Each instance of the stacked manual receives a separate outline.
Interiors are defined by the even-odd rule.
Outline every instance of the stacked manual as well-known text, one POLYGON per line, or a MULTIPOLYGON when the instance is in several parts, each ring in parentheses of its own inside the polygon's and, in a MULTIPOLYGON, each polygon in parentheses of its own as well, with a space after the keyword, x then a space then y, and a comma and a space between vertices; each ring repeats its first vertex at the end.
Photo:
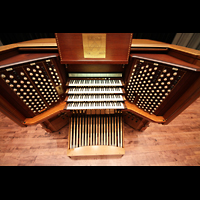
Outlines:
POLYGON ((96 109, 124 109, 124 99, 122 95, 124 94, 123 84, 121 80, 99 79, 87 79, 81 80, 75 79, 77 80, 70 80, 68 86, 70 87, 67 91, 68 97, 67 96, 66 100, 68 103, 66 109, 69 110, 75 110, 96 109))

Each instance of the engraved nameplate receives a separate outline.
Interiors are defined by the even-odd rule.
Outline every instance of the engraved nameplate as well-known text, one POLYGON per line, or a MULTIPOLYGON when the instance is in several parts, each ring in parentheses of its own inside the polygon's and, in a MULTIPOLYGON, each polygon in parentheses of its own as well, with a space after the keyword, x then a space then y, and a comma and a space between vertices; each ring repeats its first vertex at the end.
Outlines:
POLYGON ((106 34, 88 34, 84 33, 83 35, 82 33, 83 42, 83 46, 84 58, 106 58, 106 34))

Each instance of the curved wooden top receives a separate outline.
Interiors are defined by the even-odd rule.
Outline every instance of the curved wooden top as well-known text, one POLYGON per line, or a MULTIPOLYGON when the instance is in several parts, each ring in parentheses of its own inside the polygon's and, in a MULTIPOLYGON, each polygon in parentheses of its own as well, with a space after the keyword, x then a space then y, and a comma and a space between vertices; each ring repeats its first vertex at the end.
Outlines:
POLYGON ((143 47, 151 48, 149 47, 154 48, 152 47, 159 48, 157 47, 161 48, 160 47, 164 48, 168 48, 170 45, 170 44, 157 41, 146 39, 132 39, 131 49, 132 48, 136 48, 141 47, 145 48, 143 47))
MULTIPOLYGON (((192 49, 187 47, 183 47, 178 45, 170 44, 153 40, 145 39, 132 39, 132 42, 131 47, 133 48, 144 47, 167 48, 168 48, 180 51, 195 56, 200 57, 200 51, 198 50, 192 49)), ((57 48, 56 38, 42 38, 42 39, 38 39, 21 42, 8 45, 1 46, 0 48, 0 52, 5 51, 11 49, 24 47, 53 47, 57 48)))
MULTIPOLYGON (((132 39, 132 42, 131 47, 156 47, 169 48, 181 51, 182 52, 188 53, 195 56, 200 56, 200 51, 195 49, 190 48, 177 45, 171 44, 166 43, 153 40, 145 39, 132 39)), ((13 44, 0 47, 0 52, 2 47, 6 49, 4 50, 17 47, 56 47, 57 47, 56 39, 54 38, 42 38, 44 39, 39 39, 31 40, 13 44)))
POLYGON ((56 39, 54 38, 44 38, 42 39, 38 39, 26 41, 12 44, 0 46, 0 52, 1 52, 12 49, 16 48, 27 47, 57 47, 56 39))

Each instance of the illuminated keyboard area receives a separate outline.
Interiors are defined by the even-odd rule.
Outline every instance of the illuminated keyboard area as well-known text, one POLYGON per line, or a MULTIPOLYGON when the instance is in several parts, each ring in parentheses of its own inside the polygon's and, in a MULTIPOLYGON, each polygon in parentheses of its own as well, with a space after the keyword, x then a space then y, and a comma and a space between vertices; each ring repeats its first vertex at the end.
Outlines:
POLYGON ((105 78, 103 79, 82 79, 70 80, 68 86, 69 87, 66 93, 68 94, 67 98, 66 99, 67 105, 66 109, 69 110, 80 110, 90 109, 88 110, 95 109, 124 109, 124 100, 123 96, 124 92, 123 88, 123 84, 121 80, 113 80, 105 78))

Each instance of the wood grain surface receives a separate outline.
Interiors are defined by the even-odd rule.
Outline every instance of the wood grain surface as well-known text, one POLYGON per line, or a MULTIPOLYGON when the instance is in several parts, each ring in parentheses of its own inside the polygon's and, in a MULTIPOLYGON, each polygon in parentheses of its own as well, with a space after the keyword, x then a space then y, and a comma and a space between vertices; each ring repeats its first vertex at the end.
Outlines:
POLYGON ((103 35, 97 34, 96 38, 96 33, 92 35, 91 34, 83 36, 82 33, 55 33, 57 43, 59 52, 61 59, 61 64, 128 64, 128 60, 130 51, 130 47, 132 40, 132 34, 130 33, 106 33, 105 56, 104 58, 100 57, 95 57, 96 53, 98 52, 100 47, 104 44, 103 35), (92 55, 94 52, 94 57, 92 56, 91 58, 85 57, 84 50, 83 52, 85 44, 89 45, 86 47, 92 50, 91 51, 87 53, 92 55), (90 40, 86 41, 83 39, 88 37, 90 37, 90 40))
POLYGON ((154 123, 150 123, 150 127, 143 132, 135 131, 126 124, 124 126, 124 138, 125 155, 120 158, 112 158, 103 156, 95 158, 70 159, 67 155, 68 139, 68 125, 56 133, 48 133, 42 129, 41 125, 37 125, 26 127, 20 127, 0 112, 0 166, 49 166, 54 165, 63 166, 87 166, 106 165, 153 166, 200 166, 200 98, 199 98, 174 120, 170 124, 166 126, 154 123))

